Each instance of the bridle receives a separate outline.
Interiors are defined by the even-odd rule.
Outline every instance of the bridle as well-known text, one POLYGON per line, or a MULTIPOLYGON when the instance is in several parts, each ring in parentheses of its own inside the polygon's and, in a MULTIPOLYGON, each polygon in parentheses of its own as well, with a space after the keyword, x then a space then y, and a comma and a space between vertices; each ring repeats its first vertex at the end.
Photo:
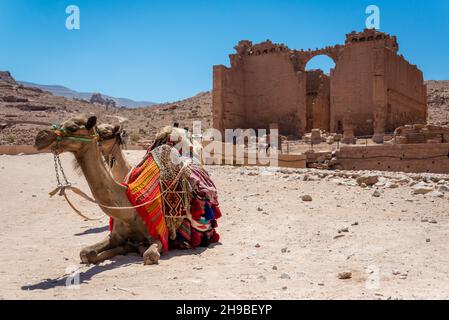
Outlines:
MULTIPOLYGON (((187 169, 187 163, 184 163, 182 167, 167 189, 162 192, 155 198, 135 206, 125 207, 110 206, 99 203, 94 199, 78 188, 73 186, 68 180, 64 172, 59 155, 60 146, 59 143, 64 140, 83 142, 90 144, 92 142, 100 143, 101 141, 96 127, 94 127, 94 134, 84 135, 77 135, 69 133, 58 125, 53 125, 51 130, 54 131, 57 136, 56 143, 52 149, 54 156, 55 170, 57 182, 57 187, 49 193, 51 198, 52 197, 57 194, 63 196, 72 209, 79 215, 85 219, 93 221, 100 220, 103 216, 95 218, 90 218, 82 214, 71 202, 67 196, 66 189, 70 190, 79 196, 93 203, 98 205, 104 209, 125 210, 132 209, 136 209, 150 204, 165 195, 181 177, 183 171, 187 169), (63 178, 62 183, 59 174, 59 170, 63 178)), ((117 139, 114 145, 119 145, 123 143, 123 137, 120 135, 116 136, 117 139)))
POLYGON ((111 170, 116 162, 116 160, 113 154, 114 154, 115 148, 120 147, 125 144, 124 139, 126 135, 126 131, 124 130, 119 133, 117 133, 110 137, 104 138, 102 138, 100 134, 98 142, 100 146, 102 142, 107 141, 113 139, 115 139, 114 143, 112 147, 107 155, 104 155, 106 162, 111 170))
POLYGON ((58 142, 66 140, 90 143, 94 141, 99 141, 100 137, 95 127, 94 128, 94 134, 88 134, 84 135, 74 134, 67 132, 67 130, 63 128, 59 125, 57 124, 53 124, 51 129, 57 136, 56 140, 58 142))
POLYGON ((57 136, 56 140, 56 144, 53 146, 52 151, 54 158, 54 162, 55 174, 57 182, 57 187, 50 193, 50 197, 51 197, 58 193, 65 198, 67 202, 70 206, 76 213, 82 217, 87 220, 99 220, 102 218, 90 218, 84 215, 71 203, 66 194, 66 189, 69 189, 80 195, 88 200, 90 200, 86 194, 77 188, 72 186, 72 185, 68 180, 66 176, 61 162, 60 155, 60 142, 65 140, 72 141, 83 142, 89 144, 92 142, 99 142, 99 136, 94 127, 94 134, 85 135, 73 134, 68 132, 58 124, 53 124, 51 129, 57 136), (59 173, 61 173, 63 181, 62 182, 59 173))
POLYGON ((99 135, 94 128, 94 134, 88 135, 71 134, 66 130, 57 124, 53 124, 50 130, 55 133, 57 137, 55 146, 51 149, 54 156, 54 161, 55 171, 57 182, 57 186, 63 188, 72 186, 68 180, 63 169, 59 154, 60 154, 60 142, 65 140, 82 142, 86 143, 90 143, 99 140, 99 135), (58 172, 60 172, 64 180, 62 183, 58 172))

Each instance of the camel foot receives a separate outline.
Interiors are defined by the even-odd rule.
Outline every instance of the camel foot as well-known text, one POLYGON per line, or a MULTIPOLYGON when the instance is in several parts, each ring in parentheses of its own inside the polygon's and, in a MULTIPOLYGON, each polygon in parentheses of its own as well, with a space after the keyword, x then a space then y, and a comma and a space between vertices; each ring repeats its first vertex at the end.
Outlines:
POLYGON ((96 259, 97 261, 97 256, 98 256, 96 251, 92 249, 82 249, 80 253, 81 262, 84 264, 88 264, 95 263, 96 259))
POLYGON ((160 255, 157 244, 153 244, 147 249, 143 255, 144 263, 144 265, 149 265, 158 264, 159 258, 160 260, 160 255))

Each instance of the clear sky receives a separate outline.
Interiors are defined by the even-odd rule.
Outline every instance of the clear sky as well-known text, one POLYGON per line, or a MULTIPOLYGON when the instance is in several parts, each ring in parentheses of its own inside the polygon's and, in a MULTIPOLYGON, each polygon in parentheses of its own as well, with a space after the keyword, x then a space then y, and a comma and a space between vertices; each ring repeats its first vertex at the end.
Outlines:
MULTIPOLYGON (((10 70, 16 79, 44 84, 60 84, 79 91, 97 91, 114 96, 159 102, 172 101, 192 96, 201 91, 211 90, 212 84, 212 65, 217 64, 229 65, 228 55, 239 40, 246 39, 256 42, 270 39, 274 42, 281 42, 294 49, 322 47, 344 42, 345 34, 355 30, 360 31, 364 28, 366 19, 365 8, 372 3, 381 9, 381 21, 380 30, 398 36, 400 51, 408 61, 419 66, 426 79, 449 79, 449 0, 429 0, 425 1, 409 0, 368 1, 344 0, 338 1, 302 0, 157 0, 0 0, 0 70, 10 70), (65 24, 67 16, 64 9, 72 3, 80 8, 80 30, 67 30, 65 24)), ((310 61, 312 67, 329 68, 327 60, 310 61)))

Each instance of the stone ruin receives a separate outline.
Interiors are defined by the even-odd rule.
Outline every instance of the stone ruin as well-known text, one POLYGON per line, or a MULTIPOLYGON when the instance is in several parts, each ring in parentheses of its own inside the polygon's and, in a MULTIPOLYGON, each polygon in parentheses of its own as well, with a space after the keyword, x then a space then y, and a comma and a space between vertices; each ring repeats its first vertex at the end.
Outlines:
POLYGON ((391 143, 400 144, 406 144, 429 143, 449 143, 449 127, 445 127, 430 125, 414 124, 416 125, 407 125, 399 127, 395 130, 394 135, 394 140, 391 140, 391 143))
POLYGON ((224 129, 268 129, 270 124, 278 122, 280 134, 288 136, 302 137, 313 129, 342 134, 346 141, 353 141, 354 136, 372 136, 374 141, 383 142, 384 133, 393 133, 397 127, 415 123, 426 123, 427 117, 426 89, 421 71, 398 54, 399 48, 396 37, 371 29, 367 29, 360 33, 354 32, 348 34, 344 45, 337 45, 315 50, 293 50, 282 44, 275 44, 268 40, 258 44, 246 40, 240 41, 235 48, 236 53, 230 55, 231 66, 217 65, 213 67, 213 126, 224 134, 224 129), (314 56, 326 55, 336 63, 328 76, 320 70, 306 71, 306 65, 314 56))

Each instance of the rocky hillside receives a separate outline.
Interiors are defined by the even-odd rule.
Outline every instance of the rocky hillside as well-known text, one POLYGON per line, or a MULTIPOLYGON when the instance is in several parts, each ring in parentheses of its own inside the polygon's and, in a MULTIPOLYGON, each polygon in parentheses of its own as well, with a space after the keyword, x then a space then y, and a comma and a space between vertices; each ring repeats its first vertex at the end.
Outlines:
MULTIPOLYGON (((45 85, 37 84, 29 82, 20 81, 19 83, 27 87, 36 87, 45 91, 48 91, 52 93, 56 96, 60 96, 65 97, 71 99, 81 99, 89 101, 93 95, 98 94, 94 92, 79 92, 63 86, 57 85, 45 85)), ((135 101, 131 99, 113 97, 105 95, 102 95, 104 99, 109 99, 115 102, 118 107, 123 106, 129 108, 143 107, 152 105, 156 104, 154 102, 144 101, 135 101)))
POLYGON ((427 81, 428 101, 429 110, 428 111, 428 122, 433 124, 440 125, 449 125, 449 81, 427 81))
POLYGON ((35 87, 27 87, 15 81, 9 72, 0 72, 0 144, 33 144, 36 133, 48 123, 58 123, 74 115, 81 114, 94 114, 98 117, 100 122, 116 123, 123 122, 127 129, 132 143, 136 143, 152 139, 157 129, 164 125, 172 124, 174 122, 179 122, 181 126, 191 128, 193 120, 201 120, 204 128, 211 126, 211 96, 209 92, 199 94, 191 98, 185 100, 142 108, 128 109, 111 106, 108 98, 98 96, 90 101, 79 99, 69 99, 64 97, 56 96, 49 92, 35 87))

